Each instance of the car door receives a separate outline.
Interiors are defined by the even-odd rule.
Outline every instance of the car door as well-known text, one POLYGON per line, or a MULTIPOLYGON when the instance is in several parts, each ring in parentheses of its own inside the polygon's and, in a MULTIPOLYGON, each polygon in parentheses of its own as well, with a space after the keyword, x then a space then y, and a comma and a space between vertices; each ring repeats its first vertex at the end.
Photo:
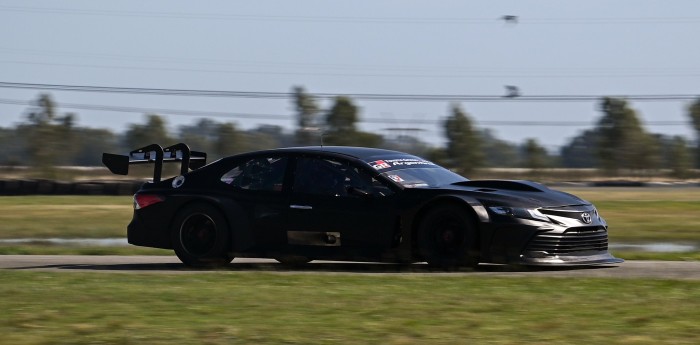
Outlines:
POLYGON ((307 247, 311 246, 331 248, 334 252, 380 249, 387 248, 396 243, 398 235, 394 193, 360 166, 343 159, 317 156, 297 157, 294 170, 287 229, 287 238, 290 246, 307 247))
MULTIPOLYGON (((234 201, 243 211, 245 215, 249 231, 247 240, 252 240, 253 246, 259 249, 265 250, 284 247, 287 241, 284 230, 286 222, 286 215, 289 203, 289 192, 288 183, 285 183, 289 158, 285 155, 271 153, 244 158, 233 163, 221 177, 226 192, 231 194, 234 201)), ((240 229, 234 229, 234 233, 240 233, 240 229)))

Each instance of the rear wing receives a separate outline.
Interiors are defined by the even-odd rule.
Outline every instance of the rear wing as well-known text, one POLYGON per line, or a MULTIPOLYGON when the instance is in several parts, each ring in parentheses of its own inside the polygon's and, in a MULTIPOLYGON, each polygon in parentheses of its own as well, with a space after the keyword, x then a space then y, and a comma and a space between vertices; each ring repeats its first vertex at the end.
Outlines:
POLYGON ((180 175, 187 173, 189 169, 194 170, 200 168, 206 164, 207 154, 203 152, 191 151, 187 145, 183 143, 180 143, 164 148, 156 144, 152 144, 136 150, 132 151, 127 155, 122 155, 107 153, 103 153, 102 162, 112 173, 120 175, 128 175, 129 166, 135 164, 146 164, 155 163, 153 181, 158 183, 161 179, 163 163, 181 162, 180 175))

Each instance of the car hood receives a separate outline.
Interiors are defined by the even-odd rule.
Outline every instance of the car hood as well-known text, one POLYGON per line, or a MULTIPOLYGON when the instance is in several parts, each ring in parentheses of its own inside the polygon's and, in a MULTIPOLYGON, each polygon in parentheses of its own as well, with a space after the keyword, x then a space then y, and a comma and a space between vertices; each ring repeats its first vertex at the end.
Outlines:
POLYGON ((483 203, 489 205, 498 205, 518 207, 561 207, 585 205, 590 205, 590 202, 582 199, 571 194, 551 189, 541 184, 530 181, 502 180, 472 180, 454 183, 449 188, 456 191, 466 192, 479 200, 483 203))

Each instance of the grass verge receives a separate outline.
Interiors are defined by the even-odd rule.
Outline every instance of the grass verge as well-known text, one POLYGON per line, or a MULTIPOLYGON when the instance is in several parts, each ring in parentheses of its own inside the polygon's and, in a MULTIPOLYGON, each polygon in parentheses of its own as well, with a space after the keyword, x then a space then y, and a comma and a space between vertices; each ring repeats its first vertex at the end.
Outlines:
POLYGON ((12 196, 10 197, 0 197, 0 223, 3 227, 0 231, 0 238, 96 238, 126 237, 126 227, 130 221, 133 213, 132 198, 123 196, 12 196))
POLYGON ((538 343, 566 344, 589 343, 622 344, 700 344, 697 321, 700 317, 700 290, 696 281, 638 280, 454 277, 426 275, 331 275, 219 272, 190 275, 98 274, 0 271, 0 294, 13 297, 0 299, 3 320, 0 329, 5 344, 162 344, 185 343, 220 344, 441 344, 470 343, 511 344, 538 343))
POLYGON ((565 189, 569 192, 594 203, 609 225, 610 242, 685 242, 700 243, 700 188, 695 187, 681 188, 593 188, 565 189))

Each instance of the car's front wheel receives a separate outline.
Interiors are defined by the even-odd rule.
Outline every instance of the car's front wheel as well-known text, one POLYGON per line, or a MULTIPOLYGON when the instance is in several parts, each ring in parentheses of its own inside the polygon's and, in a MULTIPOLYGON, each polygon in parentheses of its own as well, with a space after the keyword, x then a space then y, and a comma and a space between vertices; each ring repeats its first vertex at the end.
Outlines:
POLYGON ((477 247, 477 228, 472 216, 463 208, 456 205, 442 205, 428 211, 422 219, 418 227, 417 245, 419 253, 431 266, 442 268, 450 268, 462 266, 469 266, 473 267, 478 264, 477 247))
POLYGON ((181 211, 173 223, 171 234, 172 243, 176 254, 183 263, 193 266, 215 266, 228 264, 232 261, 233 257, 229 255, 229 232, 226 220, 222 214, 213 206, 206 204, 194 204, 181 211))

